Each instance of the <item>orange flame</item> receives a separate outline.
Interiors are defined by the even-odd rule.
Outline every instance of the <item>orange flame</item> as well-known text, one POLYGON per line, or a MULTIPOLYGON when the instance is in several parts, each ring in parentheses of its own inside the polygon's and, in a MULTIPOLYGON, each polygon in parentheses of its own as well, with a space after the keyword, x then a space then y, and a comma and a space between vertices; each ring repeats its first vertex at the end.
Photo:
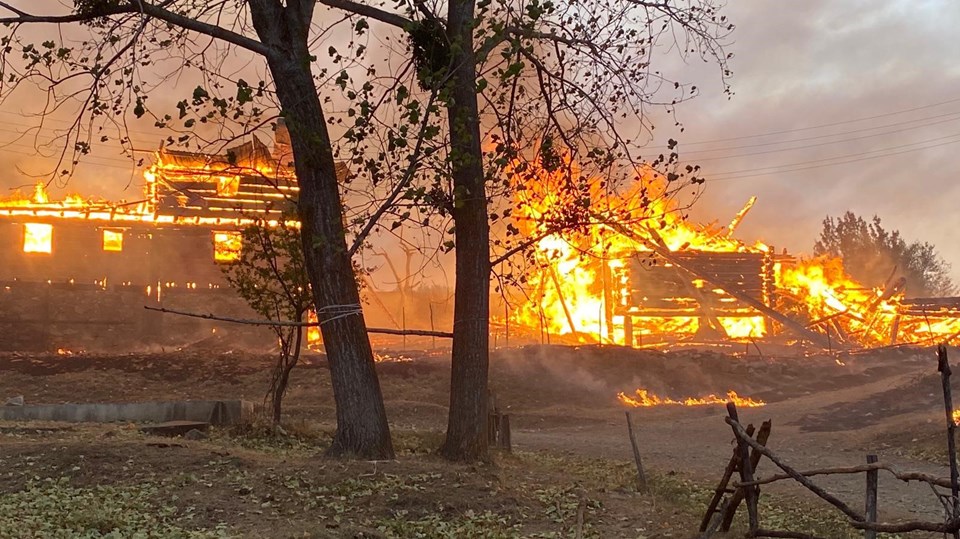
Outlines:
MULTIPOLYGON (((699 305, 704 298, 735 306, 733 297, 701 279, 688 280, 690 290, 673 299, 670 313, 648 314, 632 299, 628 284, 630 259, 651 254, 654 246, 678 253, 695 252, 765 253, 777 260, 764 243, 749 245, 731 236, 754 200, 750 200, 728 226, 697 225, 685 220, 676 198, 671 196, 665 179, 648 168, 638 167, 634 183, 621 193, 611 191, 605 178, 585 178, 576 164, 569 161, 550 171, 538 164, 526 164, 511 173, 514 190, 514 222, 520 238, 541 238, 534 244, 533 269, 526 275, 524 288, 525 300, 510 313, 510 321, 522 327, 538 328, 547 335, 566 335, 579 342, 630 342, 625 333, 625 316, 630 316, 634 335, 667 335, 682 337, 697 334, 705 317, 699 305)), ((771 289, 780 300, 769 305, 843 345, 876 346, 908 342, 918 343, 960 337, 960 317, 954 312, 913 315, 901 303, 905 292, 893 285, 889 291, 864 285, 846 275, 840 258, 821 258, 773 264, 771 289)), ((729 308, 718 312, 716 320, 730 339, 755 339, 769 334, 762 314, 751 308, 729 308)))
POLYGON ((641 388, 636 390, 634 396, 629 396, 622 392, 618 393, 617 398, 622 403, 634 407, 650 407, 667 405, 698 406, 733 403, 740 407, 761 407, 766 405, 765 401, 740 396, 733 390, 728 391, 725 398, 712 394, 700 398, 688 397, 678 400, 661 397, 641 388))
MULTIPOLYGON (((633 184, 621 194, 609 191, 604 177, 586 179, 585 185, 571 190, 569 178, 583 174, 574 162, 565 167, 550 171, 538 165, 525 166, 522 173, 514 173, 516 225, 522 237, 542 237, 535 245, 534 261, 537 267, 526 279, 527 300, 510 314, 512 321, 527 327, 538 327, 550 334, 572 335, 581 342, 603 342, 609 333, 617 343, 623 340, 623 315, 609 313, 618 307, 615 297, 626 283, 619 277, 628 259, 639 253, 652 253, 650 245, 659 244, 673 251, 694 250, 710 252, 755 252, 768 250, 762 243, 750 247, 728 235, 726 227, 699 226, 684 220, 678 201, 668 196, 668 181, 647 167, 638 167, 633 184), (568 223, 570 211, 577 211, 588 222, 568 223), (552 233, 566 223, 574 232, 552 233), (622 233, 625 226, 630 228, 630 235, 622 233)), ((635 318, 635 331, 641 333, 692 334, 697 332, 699 325, 696 313, 672 318, 640 317, 635 318)), ((728 336, 735 338, 760 337, 766 333, 762 316, 738 316, 718 319, 728 336)))

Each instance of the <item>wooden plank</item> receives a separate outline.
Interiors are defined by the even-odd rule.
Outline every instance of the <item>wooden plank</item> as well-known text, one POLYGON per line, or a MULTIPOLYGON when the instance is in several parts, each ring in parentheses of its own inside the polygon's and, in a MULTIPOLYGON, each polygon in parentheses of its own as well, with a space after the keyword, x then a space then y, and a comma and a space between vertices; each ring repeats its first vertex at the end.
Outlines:
MULTIPOLYGON (((704 532, 709 529, 715 513, 725 514, 728 505, 721 505, 724 495, 728 493, 729 482, 733 474, 737 469, 737 464, 739 460, 739 449, 734 449, 733 454, 726 467, 720 481, 714 491, 714 495, 708 504, 707 509, 701 522, 700 531, 704 532)), ((748 436, 753 436, 755 429, 752 423, 746 426, 746 432, 748 436)))
MULTIPOLYGON (((737 509, 745 498, 746 492, 744 488, 740 488, 734 493, 723 514, 721 524, 719 530, 724 532, 729 531, 731 526, 737 509)), ((757 443, 765 446, 768 442, 772 427, 772 421, 768 420, 762 423, 756 438, 757 443)), ((750 455, 751 470, 755 471, 762 456, 755 448, 750 455)), ((750 435, 751 433, 749 426, 746 431, 750 435)))
POLYGON ((630 440, 637 471, 637 488, 638 492, 645 493, 648 491, 648 486, 646 480, 638 443, 629 410, 625 412, 628 429, 628 435, 630 440))
MULTIPOLYGON (((960 478, 958 472, 958 468, 955 433, 957 425, 953 418, 953 407, 950 380, 952 372, 948 360, 946 346, 941 344, 938 348, 938 371, 941 375, 943 396, 947 427, 947 447, 950 470, 950 476, 952 500, 952 510, 951 519, 960 516, 960 478)), ((952 532, 954 539, 960 538, 960 531, 952 532)))
MULTIPOLYGON (((737 428, 731 424, 737 443, 739 454, 739 466, 740 483, 753 482, 753 470, 751 465, 752 461, 749 448, 743 437, 746 433, 737 430, 737 428)), ((747 504, 749 531, 754 533, 759 527, 759 522, 757 500, 757 495, 758 489, 754 486, 744 487, 744 494, 747 504)), ((726 406, 730 420, 734 421, 739 427, 739 419, 736 406, 733 402, 728 402, 726 406)))
MULTIPOLYGON (((878 502, 877 498, 878 494, 878 481, 879 471, 875 469, 866 472, 865 513, 866 523, 876 523, 878 518, 878 502)), ((864 533, 865 539, 877 539, 877 531, 867 529, 864 533)), ((866 457, 867 464, 874 464, 878 462, 878 456, 871 454, 866 457)))

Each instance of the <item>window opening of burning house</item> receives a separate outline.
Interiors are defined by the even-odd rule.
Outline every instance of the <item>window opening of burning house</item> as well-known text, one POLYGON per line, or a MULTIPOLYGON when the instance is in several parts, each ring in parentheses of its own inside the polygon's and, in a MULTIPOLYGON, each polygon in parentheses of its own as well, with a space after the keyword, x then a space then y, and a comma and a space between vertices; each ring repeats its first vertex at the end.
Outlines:
POLYGON ((102 229, 102 250, 106 252, 121 252, 123 249, 123 229, 102 229))
POLYGON ((219 176, 216 178, 217 184, 217 196, 224 197, 236 197, 239 191, 240 177, 235 175, 233 176, 219 176))
POLYGON ((239 260, 242 246, 241 232, 232 232, 222 231, 220 232, 214 232, 214 261, 220 263, 231 263, 239 260))
POLYGON ((52 252, 52 248, 53 226, 49 224, 35 223, 25 223, 23 226, 23 253, 44 253, 48 254, 52 252))

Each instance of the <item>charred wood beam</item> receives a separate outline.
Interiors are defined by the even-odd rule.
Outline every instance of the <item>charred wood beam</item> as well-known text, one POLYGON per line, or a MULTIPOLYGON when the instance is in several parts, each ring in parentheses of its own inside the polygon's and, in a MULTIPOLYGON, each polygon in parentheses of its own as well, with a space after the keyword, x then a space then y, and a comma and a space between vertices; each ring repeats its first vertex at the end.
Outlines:
MULTIPOLYGON (((727 333, 714 312, 712 302, 706 297, 701 289, 696 286, 688 279, 684 277, 684 272, 678 265, 676 268, 677 277, 682 283, 684 288, 690 296, 694 298, 699 306, 701 318, 705 321, 711 330, 724 338, 728 337, 727 333)), ((672 253, 672 252, 659 234, 651 228, 647 228, 647 233, 659 244, 662 249, 672 253)))
POLYGON ((726 237, 731 237, 743 219, 757 201, 757 196, 752 196, 740 211, 735 215, 734 219, 730 222, 726 228, 726 237))

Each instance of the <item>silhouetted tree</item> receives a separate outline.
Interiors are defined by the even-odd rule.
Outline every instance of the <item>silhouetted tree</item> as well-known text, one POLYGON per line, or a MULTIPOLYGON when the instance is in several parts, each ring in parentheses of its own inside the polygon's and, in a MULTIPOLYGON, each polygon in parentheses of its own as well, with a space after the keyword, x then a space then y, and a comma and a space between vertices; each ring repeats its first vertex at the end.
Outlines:
POLYGON ((274 425, 280 424, 283 398, 286 392, 291 372, 298 362, 304 343, 304 327, 300 325, 287 325, 282 322, 302 323, 312 304, 312 299, 304 261, 299 228, 289 219, 281 219, 275 224, 260 220, 242 230, 242 241, 238 260, 224 267, 225 277, 229 283, 260 317, 278 323, 270 326, 278 340, 279 349, 265 401, 270 407, 274 425))
POLYGON ((949 275, 951 267, 939 254, 931 243, 916 241, 907 243, 897 230, 888 231, 883 226, 879 217, 875 215, 869 222, 849 211, 839 218, 825 217, 819 240, 814 244, 814 254, 835 256, 842 259, 846 273, 868 286, 883 286, 893 273, 901 275, 906 279, 906 291, 909 296, 946 296, 956 292, 956 287, 949 275))

